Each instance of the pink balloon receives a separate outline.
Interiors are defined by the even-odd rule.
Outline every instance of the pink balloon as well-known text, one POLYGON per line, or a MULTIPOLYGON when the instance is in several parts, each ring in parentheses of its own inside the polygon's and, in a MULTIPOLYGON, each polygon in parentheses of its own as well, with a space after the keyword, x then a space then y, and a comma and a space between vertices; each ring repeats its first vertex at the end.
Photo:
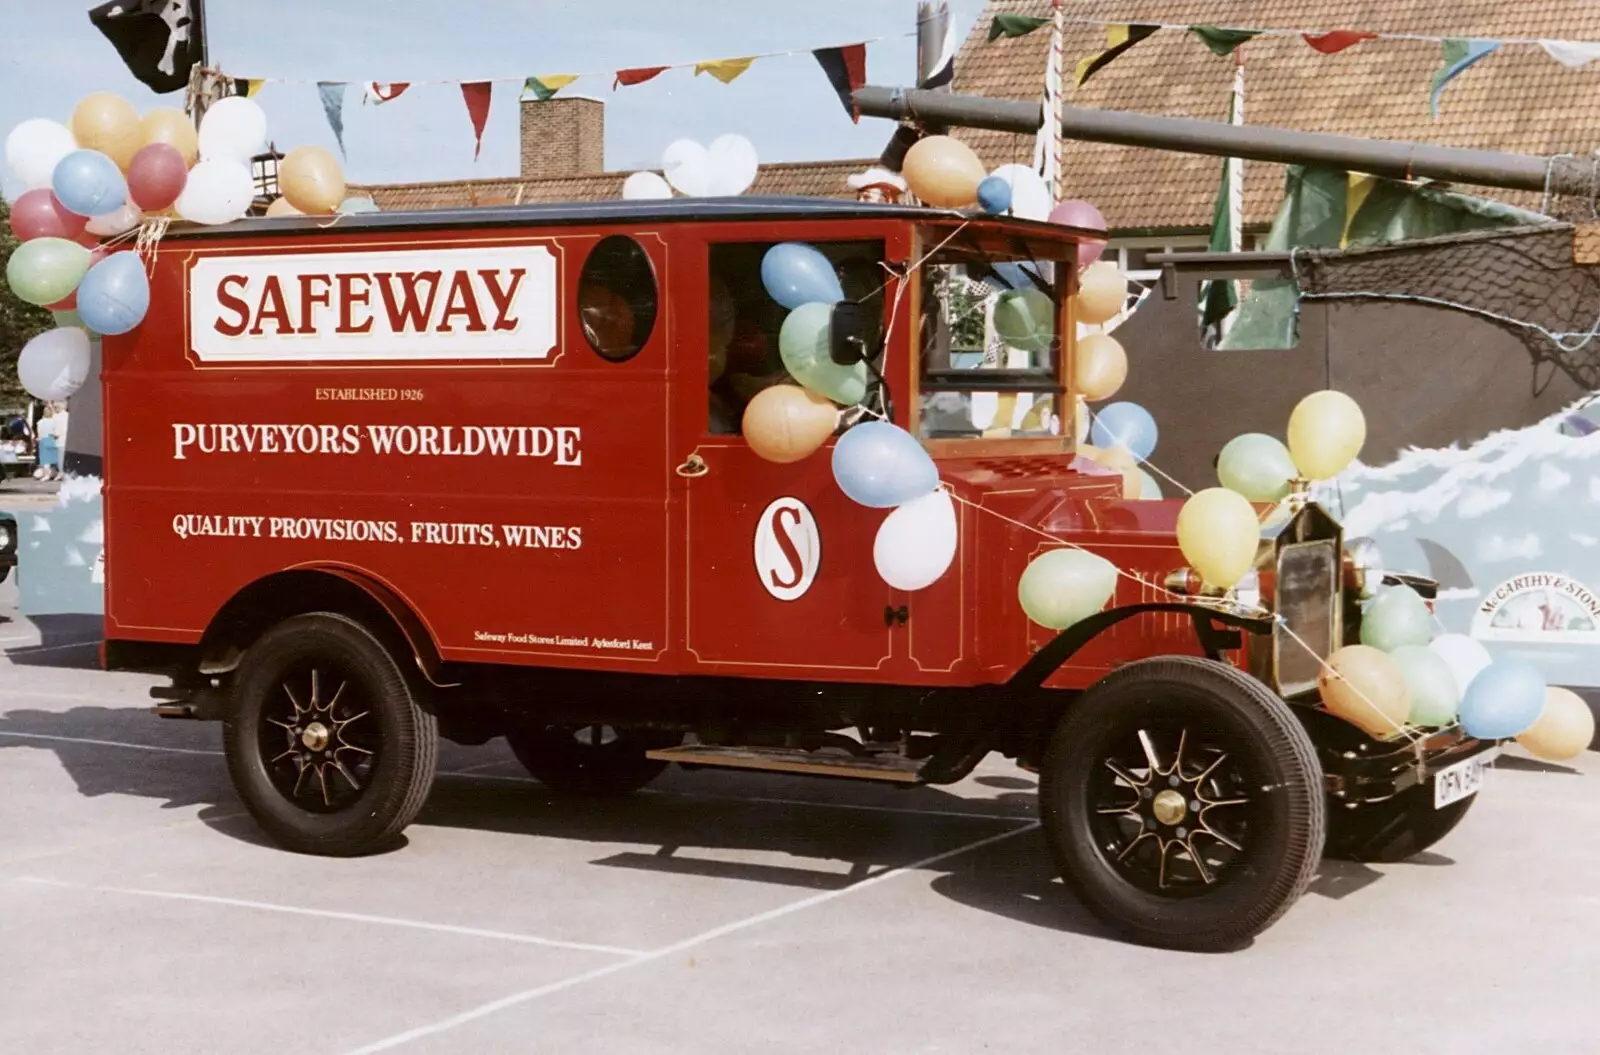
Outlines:
POLYGON ((143 147, 133 155, 128 172, 129 193, 135 204, 145 211, 159 211, 172 205, 183 191, 187 178, 187 167, 182 153, 171 145, 164 143, 152 143, 143 147))
MULTIPOLYGON (((1049 218, 1051 222, 1067 226, 1104 232, 1108 230, 1108 225, 1099 210, 1090 203, 1080 200, 1070 200, 1058 204, 1052 211, 1049 218)), ((1084 242, 1080 247, 1079 266, 1087 266, 1099 260, 1106 246, 1104 241, 1084 242)))
POLYGON ((10 227, 19 240, 24 241, 39 237, 51 237, 75 240, 82 234, 89 218, 70 213, 56 198, 48 186, 27 191, 17 198, 10 211, 10 227))

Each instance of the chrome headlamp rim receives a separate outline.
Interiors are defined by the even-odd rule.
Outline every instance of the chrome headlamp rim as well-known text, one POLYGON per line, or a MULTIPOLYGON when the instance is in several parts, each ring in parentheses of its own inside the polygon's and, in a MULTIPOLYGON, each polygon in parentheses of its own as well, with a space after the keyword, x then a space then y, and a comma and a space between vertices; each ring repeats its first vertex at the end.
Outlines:
POLYGON ((1383 581, 1385 563, 1381 549, 1376 541, 1369 537, 1356 537, 1346 542, 1346 557, 1350 571, 1353 586, 1359 598, 1363 600, 1370 599, 1376 595, 1383 581))

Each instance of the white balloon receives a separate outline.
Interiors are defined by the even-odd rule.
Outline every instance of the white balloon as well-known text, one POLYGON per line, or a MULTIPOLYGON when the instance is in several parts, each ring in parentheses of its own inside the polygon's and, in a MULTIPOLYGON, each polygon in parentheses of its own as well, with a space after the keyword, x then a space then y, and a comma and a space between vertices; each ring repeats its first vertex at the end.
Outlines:
POLYGON ((190 170, 186 184, 174 207, 182 218, 196 223, 212 225, 230 222, 246 215, 255 195, 255 184, 249 168, 244 162, 216 159, 200 161, 190 170))
POLYGON ((957 551, 958 537, 955 506, 949 494, 941 489, 900 505, 890 513, 878 530, 874 545, 874 561, 881 578, 893 588, 906 591, 921 590, 941 578, 953 563, 957 551))
POLYGON ((1047 221, 1052 208, 1051 192, 1041 176, 1031 168, 1020 164, 1007 164, 999 167, 991 174, 1004 180, 1012 189, 1012 204, 1009 214, 1024 220, 1047 221))
POLYGON ((707 194, 717 196, 742 194, 751 187, 758 173, 759 161, 754 145, 745 137, 737 134, 726 134, 713 141, 709 149, 710 185, 707 194))
POLYGON ((1463 634, 1443 634, 1436 638, 1428 645, 1429 649, 1442 658, 1449 665, 1463 696, 1473 679, 1494 661, 1482 642, 1463 634))
POLYGON ((75 138, 66 126, 47 119, 38 118, 25 121, 18 125, 8 134, 5 144, 5 157, 8 165, 28 190, 50 186, 55 167, 60 160, 77 149, 75 138))
POLYGON ((90 340, 87 331, 79 327, 62 327, 37 335, 24 346, 17 361, 17 373, 23 388, 34 398, 47 402, 67 399, 79 390, 87 379, 91 365, 90 340))
POLYGON ((198 142, 201 160, 230 160, 248 164, 252 157, 265 151, 267 140, 267 118, 260 106, 251 99, 241 96, 229 96, 211 104, 202 119, 198 134, 198 142))
POLYGON ((103 237, 111 237, 122 234, 137 227, 143 222, 144 214, 138 206, 130 201, 112 212, 89 218, 85 229, 91 234, 103 237))
POLYGON ((710 154, 701 144, 687 139, 679 139, 670 144, 663 153, 663 172, 666 179, 680 193, 690 196, 702 196, 708 193, 712 174, 710 154))
POLYGON ((632 174, 625 180, 622 190, 623 199, 636 200, 670 199, 673 195, 672 188, 664 178, 657 173, 649 171, 640 171, 632 174))

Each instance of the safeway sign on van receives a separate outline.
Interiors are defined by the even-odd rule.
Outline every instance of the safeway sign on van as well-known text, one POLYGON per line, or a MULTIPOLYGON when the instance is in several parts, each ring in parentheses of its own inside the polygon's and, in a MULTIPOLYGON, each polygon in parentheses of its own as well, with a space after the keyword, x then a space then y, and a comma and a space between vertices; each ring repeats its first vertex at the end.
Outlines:
POLYGON ((557 347, 558 282, 556 258, 546 246, 205 257, 194 262, 189 273, 189 318, 192 349, 202 362, 227 363, 548 359, 557 347))

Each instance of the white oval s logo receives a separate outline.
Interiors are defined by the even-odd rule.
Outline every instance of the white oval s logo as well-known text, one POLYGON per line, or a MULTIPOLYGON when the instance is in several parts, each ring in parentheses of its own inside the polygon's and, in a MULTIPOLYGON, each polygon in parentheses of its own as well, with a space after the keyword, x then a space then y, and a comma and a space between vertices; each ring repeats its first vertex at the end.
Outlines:
POLYGON ((816 523, 808 507, 797 498, 785 497, 772 502, 763 512, 758 522, 754 543, 754 554, 756 569, 762 585, 770 595, 781 601, 793 601, 804 595, 812 585, 820 567, 821 541, 816 523))

